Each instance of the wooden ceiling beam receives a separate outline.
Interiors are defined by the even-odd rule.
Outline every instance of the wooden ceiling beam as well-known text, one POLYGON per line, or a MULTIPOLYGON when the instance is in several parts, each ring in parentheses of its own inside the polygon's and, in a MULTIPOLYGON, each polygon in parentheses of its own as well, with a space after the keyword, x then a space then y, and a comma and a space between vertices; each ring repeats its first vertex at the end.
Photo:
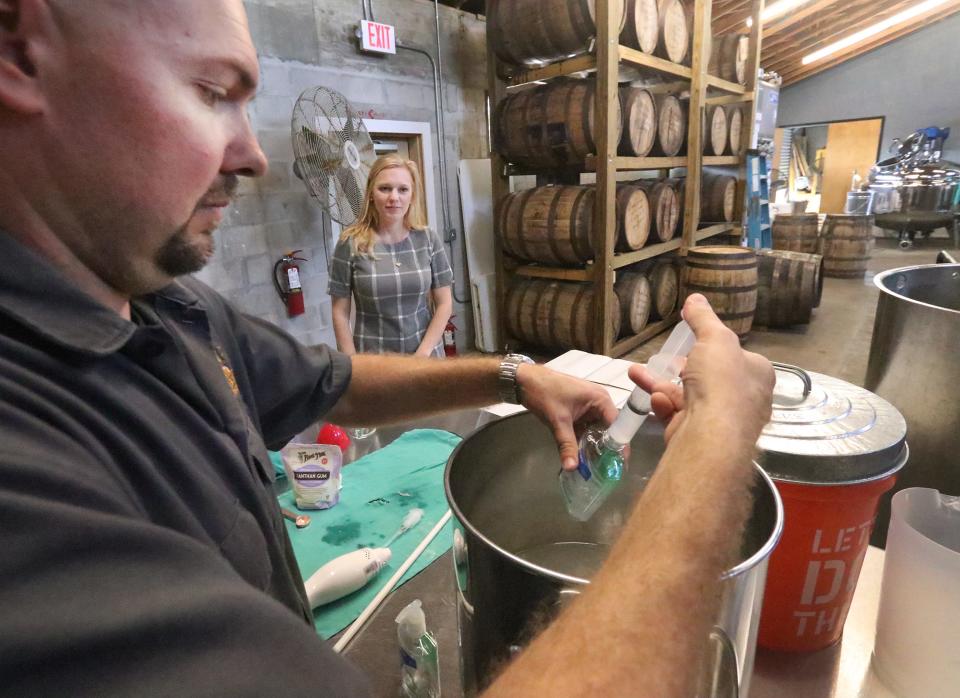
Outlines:
POLYGON ((830 22, 832 28, 828 32, 812 33, 808 36, 798 37, 791 41, 770 42, 774 45, 767 47, 770 52, 763 68, 778 72, 800 58, 869 26, 896 13, 900 9, 911 4, 911 0, 900 0, 900 2, 890 6, 891 11, 878 11, 869 7, 860 8, 856 14, 844 21, 837 19, 830 22))
POLYGON ((781 73, 784 86, 789 85, 838 65, 854 57, 870 51, 881 46, 932 24, 960 11, 960 0, 953 0, 945 5, 941 5, 930 12, 919 16, 906 25, 898 25, 876 35, 863 43, 852 46, 845 50, 823 60, 805 66, 801 65, 794 69, 781 73))
POLYGON ((769 39, 778 33, 780 33, 814 15, 821 13, 829 7, 845 0, 816 0, 816 1, 801 7, 764 25, 764 36, 769 39))
POLYGON ((839 39, 894 14, 912 4, 915 0, 863 0, 859 2, 845 3, 844 7, 825 13, 805 26, 796 26, 793 30, 782 32, 767 42, 768 49, 778 54, 781 48, 787 46, 795 49, 800 42, 808 45, 829 43, 834 38, 839 39))
MULTIPOLYGON (((733 2, 725 4, 719 11, 714 12, 712 24, 712 30, 714 35, 735 32, 746 32, 747 28, 745 23, 747 18, 750 14, 751 9, 749 0, 741 2, 733 2)), ((714 3, 714 9, 716 10, 716 3, 714 3)))

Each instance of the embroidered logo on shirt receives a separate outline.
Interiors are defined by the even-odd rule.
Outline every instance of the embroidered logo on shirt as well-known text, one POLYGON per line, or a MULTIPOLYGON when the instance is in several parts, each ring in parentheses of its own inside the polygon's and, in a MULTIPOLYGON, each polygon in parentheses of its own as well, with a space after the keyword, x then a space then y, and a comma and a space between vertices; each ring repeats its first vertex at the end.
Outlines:
POLYGON ((215 354, 226 381, 230 389, 234 396, 239 397, 240 393, 239 387, 236 380, 235 375, 232 369, 228 364, 222 350, 218 347, 214 347, 215 354))

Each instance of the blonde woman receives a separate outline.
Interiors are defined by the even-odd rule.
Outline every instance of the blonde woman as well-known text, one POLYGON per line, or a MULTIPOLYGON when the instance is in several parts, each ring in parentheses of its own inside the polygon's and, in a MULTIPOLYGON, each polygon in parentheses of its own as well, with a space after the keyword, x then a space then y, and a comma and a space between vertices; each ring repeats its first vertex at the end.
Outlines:
POLYGON ((420 173, 416 163, 389 153, 377 159, 371 170, 366 189, 364 206, 358 221, 343 232, 332 258, 328 291, 332 298, 333 324, 338 347, 347 354, 391 352, 443 357, 442 334, 452 312, 452 271, 439 235, 426 228, 420 173), (350 325, 351 300, 356 305, 356 322, 352 332, 350 325))

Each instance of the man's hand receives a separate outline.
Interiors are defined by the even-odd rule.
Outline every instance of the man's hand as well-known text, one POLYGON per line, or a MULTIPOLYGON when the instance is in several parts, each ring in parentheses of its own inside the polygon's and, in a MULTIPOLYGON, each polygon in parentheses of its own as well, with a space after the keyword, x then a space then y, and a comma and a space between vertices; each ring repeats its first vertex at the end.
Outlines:
POLYGON ((631 367, 629 376, 641 387, 651 393, 651 404, 656 415, 667 422, 665 437, 668 442, 692 412, 729 417, 722 423, 739 428, 739 436, 753 443, 758 438, 763 427, 770 419, 771 399, 774 382, 774 373, 770 362, 760 355, 742 350, 736 335, 719 321, 706 299, 701 294, 692 294, 683 307, 683 316, 698 337, 681 374, 683 389, 671 382, 657 382, 640 366, 631 367))
POLYGON ((521 391, 523 405, 550 427, 557 442, 563 469, 574 469, 578 461, 578 435, 584 427, 594 422, 611 423, 617 414, 617 410, 606 390, 600 386, 556 372, 543 366, 524 364, 518 367, 517 378, 521 391))

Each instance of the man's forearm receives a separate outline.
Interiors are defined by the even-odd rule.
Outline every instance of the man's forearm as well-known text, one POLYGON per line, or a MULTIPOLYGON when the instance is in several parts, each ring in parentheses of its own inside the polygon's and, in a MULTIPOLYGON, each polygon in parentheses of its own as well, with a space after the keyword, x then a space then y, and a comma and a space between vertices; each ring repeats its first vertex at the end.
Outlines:
POLYGON ((378 355, 352 355, 353 371, 348 390, 328 416, 331 420, 348 426, 357 425, 374 426, 401 422, 446 411, 485 406, 499 401, 497 388, 498 382, 499 359, 485 357, 445 360, 388 354, 378 355))
POLYGON ((750 504, 749 490, 753 444, 725 435, 722 417, 715 420, 690 417, 674 438, 601 572, 577 601, 529 647, 492 687, 488 696, 544 696, 627 695, 655 698, 684 698, 694 694, 697 669, 719 606, 719 578, 735 558, 750 504))

